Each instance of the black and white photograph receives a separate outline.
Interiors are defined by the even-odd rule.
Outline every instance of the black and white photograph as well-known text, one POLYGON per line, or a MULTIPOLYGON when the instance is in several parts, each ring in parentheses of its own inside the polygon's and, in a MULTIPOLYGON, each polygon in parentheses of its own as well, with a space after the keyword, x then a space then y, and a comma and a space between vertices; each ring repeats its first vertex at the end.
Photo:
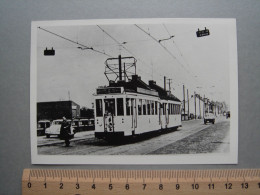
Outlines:
POLYGON ((31 96, 30 104, 32 164, 236 164, 238 152, 238 89, 236 19, 193 18, 181 19, 166 18, 164 19, 129 19, 93 20, 33 21, 31 28, 31 73, 30 84, 31 96))

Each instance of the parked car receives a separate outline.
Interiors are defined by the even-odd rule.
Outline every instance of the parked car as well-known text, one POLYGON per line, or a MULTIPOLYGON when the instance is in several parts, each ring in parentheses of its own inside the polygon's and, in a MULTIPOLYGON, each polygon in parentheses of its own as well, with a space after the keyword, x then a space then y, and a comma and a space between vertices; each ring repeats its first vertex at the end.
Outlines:
MULTIPOLYGON (((59 137, 60 135, 60 131, 61 125, 63 120, 61 119, 56 119, 58 120, 53 120, 50 127, 48 128, 46 128, 45 133, 45 134, 48 139, 51 135, 55 135, 59 137)), ((72 127, 74 126, 70 126, 70 131, 72 136, 74 136, 74 135, 76 132, 74 128, 72 127)), ((71 125, 71 120, 69 120, 68 121, 71 125)))
POLYGON ((45 135, 45 131, 47 127, 48 129, 50 126, 50 121, 48 120, 40 120, 39 122, 38 120, 37 127, 37 136, 45 135))
POLYGON ((206 113, 204 119, 204 123, 205 125, 208 121, 209 122, 213 124, 215 123, 215 115, 212 113, 206 113))

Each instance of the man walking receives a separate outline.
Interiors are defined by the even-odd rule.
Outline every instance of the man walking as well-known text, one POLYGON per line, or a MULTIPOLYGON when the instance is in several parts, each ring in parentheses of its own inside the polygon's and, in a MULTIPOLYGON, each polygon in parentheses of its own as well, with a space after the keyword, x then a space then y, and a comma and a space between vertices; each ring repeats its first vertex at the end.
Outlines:
POLYGON ((68 146, 69 148, 70 142, 69 140, 71 139, 70 124, 65 117, 63 117, 63 121, 61 125, 60 132, 60 139, 65 140, 65 144, 67 148, 68 146))

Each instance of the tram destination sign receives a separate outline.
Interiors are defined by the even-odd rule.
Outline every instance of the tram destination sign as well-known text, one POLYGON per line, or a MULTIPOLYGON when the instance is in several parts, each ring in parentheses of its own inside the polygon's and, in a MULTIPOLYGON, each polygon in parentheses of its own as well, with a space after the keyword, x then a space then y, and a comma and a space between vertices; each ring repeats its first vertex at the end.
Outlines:
POLYGON ((97 94, 111 94, 118 93, 122 93, 122 91, 121 87, 108 87, 106 88, 98 88, 97 90, 97 94))

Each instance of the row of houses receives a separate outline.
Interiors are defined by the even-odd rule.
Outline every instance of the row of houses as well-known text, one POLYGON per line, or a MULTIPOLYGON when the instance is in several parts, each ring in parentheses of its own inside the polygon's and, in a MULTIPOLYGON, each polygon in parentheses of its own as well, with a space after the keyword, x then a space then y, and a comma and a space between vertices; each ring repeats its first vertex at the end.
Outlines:
POLYGON ((225 102, 210 101, 208 98, 203 97, 198 94, 193 94, 195 95, 191 95, 188 100, 182 102, 182 120, 197 119, 204 118, 205 113, 212 113, 216 115, 216 116, 221 115, 225 112, 228 111, 228 108, 225 102))

